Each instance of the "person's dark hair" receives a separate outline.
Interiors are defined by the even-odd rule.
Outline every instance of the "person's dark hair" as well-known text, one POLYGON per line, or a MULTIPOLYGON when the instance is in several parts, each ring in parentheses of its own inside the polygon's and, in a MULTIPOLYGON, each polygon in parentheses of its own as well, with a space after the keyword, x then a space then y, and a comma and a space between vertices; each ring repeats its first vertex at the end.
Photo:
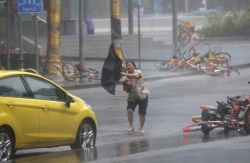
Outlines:
POLYGON ((137 67, 134 62, 135 61, 129 60, 131 61, 127 61, 126 64, 126 66, 129 62, 130 63, 135 67, 136 70, 137 68, 137 67))

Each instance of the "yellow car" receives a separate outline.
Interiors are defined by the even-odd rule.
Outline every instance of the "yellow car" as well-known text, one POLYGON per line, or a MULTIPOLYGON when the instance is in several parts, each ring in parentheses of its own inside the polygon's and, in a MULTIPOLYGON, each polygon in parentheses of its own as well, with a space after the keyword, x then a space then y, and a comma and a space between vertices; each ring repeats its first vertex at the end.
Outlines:
POLYGON ((10 159, 15 152, 20 149, 50 147, 66 145, 70 145, 72 149, 93 146, 95 145, 97 130, 97 122, 96 117, 90 106, 86 102, 79 98, 72 95, 52 81, 37 74, 19 71, 0 70, 0 159, 1 161, 10 159))

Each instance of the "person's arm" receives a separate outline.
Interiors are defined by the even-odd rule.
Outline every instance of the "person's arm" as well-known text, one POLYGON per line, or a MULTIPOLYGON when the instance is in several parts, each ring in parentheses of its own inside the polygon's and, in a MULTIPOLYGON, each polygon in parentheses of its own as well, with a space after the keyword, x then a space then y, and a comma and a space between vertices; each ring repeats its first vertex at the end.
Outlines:
POLYGON ((131 74, 123 72, 121 72, 121 76, 125 76, 129 78, 136 78, 137 79, 141 77, 142 76, 138 73, 131 74))

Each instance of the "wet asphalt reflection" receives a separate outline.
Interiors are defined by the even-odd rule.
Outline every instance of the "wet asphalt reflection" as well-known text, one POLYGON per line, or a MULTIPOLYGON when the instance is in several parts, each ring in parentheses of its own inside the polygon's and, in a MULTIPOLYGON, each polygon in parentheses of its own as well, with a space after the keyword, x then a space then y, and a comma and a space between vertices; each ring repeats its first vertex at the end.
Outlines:
POLYGON ((248 135, 241 134, 233 130, 226 134, 225 133, 222 128, 213 130, 208 137, 200 132, 195 132, 189 133, 168 137, 164 137, 152 139, 145 139, 133 141, 128 141, 117 143, 112 144, 104 145, 88 148, 60 152, 50 153, 46 154, 46 153, 22 155, 16 155, 19 159, 18 158, 9 162, 18 163, 30 162, 43 163, 41 162, 53 163, 57 162, 64 163, 69 163, 88 162, 96 160, 111 159, 117 157, 125 156, 133 154, 136 154, 144 152, 164 149, 184 146, 192 144, 204 143, 214 141, 219 141, 219 140, 235 138, 236 137, 246 136, 248 135))

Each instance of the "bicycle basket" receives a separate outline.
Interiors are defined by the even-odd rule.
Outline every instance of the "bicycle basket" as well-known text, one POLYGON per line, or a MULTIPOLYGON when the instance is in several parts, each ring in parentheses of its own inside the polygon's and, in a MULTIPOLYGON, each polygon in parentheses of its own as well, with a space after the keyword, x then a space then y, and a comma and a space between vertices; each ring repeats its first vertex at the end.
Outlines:
POLYGON ((231 103, 234 105, 238 105, 246 107, 246 104, 247 106, 250 102, 250 99, 248 95, 244 94, 243 95, 238 98, 238 99, 231 103))
POLYGON ((217 109, 217 113, 227 115, 225 114, 229 114, 229 112, 232 108, 229 106, 227 106, 229 105, 223 102, 219 103, 218 104, 217 109))
POLYGON ((191 26, 192 25, 190 21, 185 21, 187 22, 184 22, 182 26, 189 29, 191 26))

